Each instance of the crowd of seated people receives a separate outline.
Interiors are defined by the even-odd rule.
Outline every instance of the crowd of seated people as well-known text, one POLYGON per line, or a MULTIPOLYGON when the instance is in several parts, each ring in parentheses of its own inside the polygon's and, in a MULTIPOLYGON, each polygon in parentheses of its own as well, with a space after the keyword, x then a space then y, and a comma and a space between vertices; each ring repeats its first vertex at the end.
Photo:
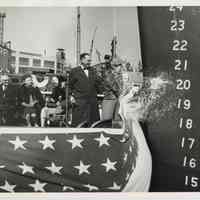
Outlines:
POLYGON ((65 89, 60 86, 57 76, 53 78, 55 83, 56 83, 53 89, 51 97, 44 97, 38 87, 34 86, 31 74, 24 75, 22 84, 12 84, 11 80, 10 80, 9 76, 4 74, 0 76, 0 126, 25 126, 32 127, 45 126, 45 120, 49 117, 49 113, 51 114, 53 108, 53 113, 58 113, 63 112, 65 103, 65 89))

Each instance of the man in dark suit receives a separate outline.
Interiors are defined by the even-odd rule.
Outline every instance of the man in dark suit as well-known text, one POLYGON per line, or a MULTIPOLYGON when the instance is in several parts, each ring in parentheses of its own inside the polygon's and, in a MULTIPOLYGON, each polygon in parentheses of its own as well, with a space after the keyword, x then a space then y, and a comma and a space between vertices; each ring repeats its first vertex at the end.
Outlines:
POLYGON ((75 127, 84 121, 87 121, 89 127, 93 122, 100 120, 98 105, 97 98, 97 93, 100 88, 101 82, 94 69, 90 67, 90 63, 91 63, 90 57, 88 53, 84 53, 80 55, 80 62, 81 62, 80 66, 74 68, 70 71, 69 80, 69 93, 71 96, 71 102, 73 103, 72 114, 72 126, 75 127))
POLYGON ((0 93, 0 125, 13 125, 14 121, 15 108, 16 108, 17 101, 17 97, 15 88, 9 82, 9 77, 6 75, 1 75, 0 93))

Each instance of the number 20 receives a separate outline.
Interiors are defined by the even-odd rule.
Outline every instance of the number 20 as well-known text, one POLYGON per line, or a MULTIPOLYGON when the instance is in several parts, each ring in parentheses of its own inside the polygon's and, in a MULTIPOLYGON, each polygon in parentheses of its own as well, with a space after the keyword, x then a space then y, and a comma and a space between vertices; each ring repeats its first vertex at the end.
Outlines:
POLYGON ((176 89, 179 90, 189 90, 191 87, 191 81, 187 79, 188 80, 185 80, 179 79, 175 81, 177 82, 176 89))

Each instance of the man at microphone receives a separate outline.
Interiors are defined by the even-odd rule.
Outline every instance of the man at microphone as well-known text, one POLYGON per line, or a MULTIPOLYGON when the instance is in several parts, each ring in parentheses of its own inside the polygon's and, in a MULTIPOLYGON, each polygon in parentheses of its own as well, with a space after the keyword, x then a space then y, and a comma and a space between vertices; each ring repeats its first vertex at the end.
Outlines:
POLYGON ((87 121, 88 126, 89 126, 96 121, 100 120, 97 98, 97 94, 101 84, 100 78, 97 75, 96 71, 91 67, 90 66, 91 62, 90 55, 87 53, 82 53, 80 56, 80 65, 74 68, 70 71, 69 80, 69 92, 72 105, 73 103, 72 114, 72 127, 76 127, 77 126, 84 121, 87 121))

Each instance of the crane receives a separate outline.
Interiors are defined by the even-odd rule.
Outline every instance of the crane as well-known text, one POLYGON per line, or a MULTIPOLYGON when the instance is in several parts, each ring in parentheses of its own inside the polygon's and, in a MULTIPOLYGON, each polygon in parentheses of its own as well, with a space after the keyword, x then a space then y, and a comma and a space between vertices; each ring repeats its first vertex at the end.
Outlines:
POLYGON ((6 16, 6 14, 4 13, 0 13, 0 44, 3 45, 4 39, 4 19, 6 16))
POLYGON ((90 47, 90 58, 92 61, 92 56, 94 44, 94 40, 96 35, 96 32, 98 27, 95 27, 95 28, 92 39, 90 47))
POLYGON ((77 7, 77 32, 76 47, 76 52, 77 50, 76 54, 76 58, 77 56, 76 60, 77 64, 76 62, 77 66, 78 66, 80 62, 80 58, 81 46, 81 30, 80 15, 80 7, 77 7))

